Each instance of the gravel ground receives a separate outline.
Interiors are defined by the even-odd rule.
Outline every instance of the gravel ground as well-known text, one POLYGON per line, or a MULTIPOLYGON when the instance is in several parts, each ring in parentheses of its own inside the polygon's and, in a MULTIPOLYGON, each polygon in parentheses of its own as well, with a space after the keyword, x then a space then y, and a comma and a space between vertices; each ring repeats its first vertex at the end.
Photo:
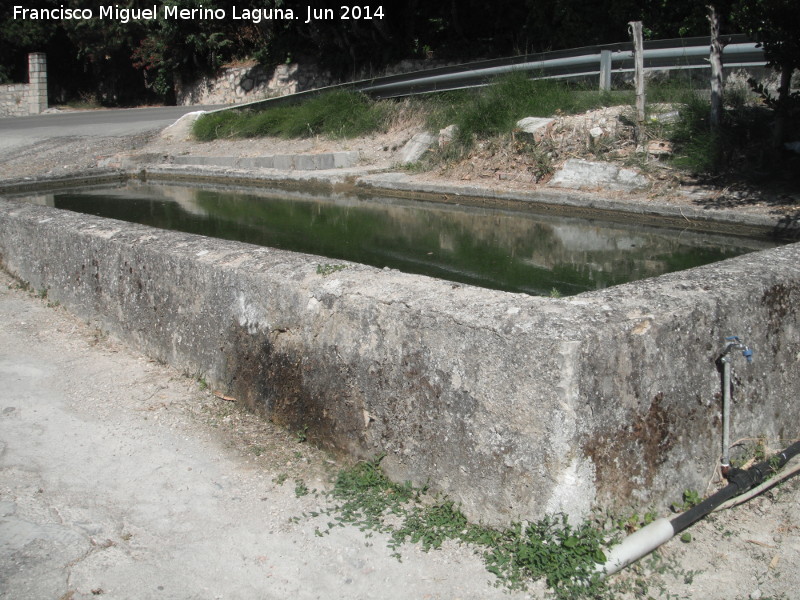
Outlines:
MULTIPOLYGON (((294 482, 301 479, 310 487, 324 488, 337 468, 329 457, 199 387, 198 382, 151 361, 16 286, 5 274, 0 280, 0 514, 0 595, 5 598, 313 598, 439 598, 544 597, 541 583, 525 594, 511 595, 493 586, 492 578, 470 549, 448 543, 442 551, 425 553, 413 545, 402 548, 403 563, 393 559, 382 538, 369 538, 351 527, 319 539, 314 520, 291 523, 288 518, 315 509, 321 500, 312 495, 296 497, 294 482)), ((614 579, 633 587, 620 598, 797 599, 800 584, 800 485, 796 478, 738 508, 713 515, 691 528, 692 542, 670 541, 655 555, 614 579)), ((392 152, 410 136, 409 130, 347 143, 345 148, 324 140, 275 143, 226 142, 204 145, 151 133, 129 138, 87 137, 40 141, 0 155, 0 179, 71 173, 97 168, 98 161, 120 153, 229 155, 233 153, 328 151, 337 148, 363 150, 372 165, 390 165, 392 152)), ((739 202, 741 210, 771 213, 796 209, 790 204, 739 202)), ((684 194, 675 196, 675 202, 696 202, 684 194)), ((767 440, 775 450, 789 442, 767 440)))

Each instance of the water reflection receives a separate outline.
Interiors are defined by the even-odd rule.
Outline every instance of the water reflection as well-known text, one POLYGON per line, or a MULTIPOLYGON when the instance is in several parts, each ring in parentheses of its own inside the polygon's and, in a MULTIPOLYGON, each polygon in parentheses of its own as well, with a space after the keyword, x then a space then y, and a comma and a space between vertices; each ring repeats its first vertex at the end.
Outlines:
POLYGON ((541 295, 549 295, 554 290, 565 296, 704 264, 775 245, 768 242, 567 217, 404 200, 341 195, 317 196, 308 193, 264 190, 219 190, 131 183, 123 187, 58 193, 33 199, 60 208, 165 228, 312 254, 402 270, 490 288, 541 295))

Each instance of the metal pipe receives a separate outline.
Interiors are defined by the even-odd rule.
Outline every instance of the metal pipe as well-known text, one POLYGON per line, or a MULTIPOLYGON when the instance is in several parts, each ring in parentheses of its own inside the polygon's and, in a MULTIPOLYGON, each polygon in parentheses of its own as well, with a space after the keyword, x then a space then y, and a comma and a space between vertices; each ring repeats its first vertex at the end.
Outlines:
POLYGON ((721 361, 723 369, 723 413, 722 417, 723 427, 722 445, 721 468, 722 474, 727 477, 730 467, 730 424, 731 382, 731 350, 741 350, 748 363, 752 361, 753 352, 749 347, 742 343, 738 336, 730 336, 725 338, 726 345, 719 360, 721 361))

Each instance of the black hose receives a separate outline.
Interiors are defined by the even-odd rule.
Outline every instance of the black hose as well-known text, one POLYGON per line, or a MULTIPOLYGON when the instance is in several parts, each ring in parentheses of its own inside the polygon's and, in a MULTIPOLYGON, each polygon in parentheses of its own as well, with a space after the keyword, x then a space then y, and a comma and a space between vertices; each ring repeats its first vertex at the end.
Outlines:
POLYGON ((686 529, 705 516, 709 514, 726 501, 747 491, 760 483, 770 474, 783 467, 787 462, 800 453, 800 441, 792 444, 782 452, 772 457, 768 460, 757 464, 746 470, 736 469, 731 469, 728 475, 729 484, 697 505, 674 518, 670 522, 676 534, 686 529))

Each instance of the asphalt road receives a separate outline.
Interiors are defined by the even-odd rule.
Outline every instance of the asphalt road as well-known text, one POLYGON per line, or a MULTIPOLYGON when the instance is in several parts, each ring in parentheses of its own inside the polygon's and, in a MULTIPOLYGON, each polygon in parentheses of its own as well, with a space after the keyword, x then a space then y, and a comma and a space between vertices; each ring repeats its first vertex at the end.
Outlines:
POLYGON ((59 137, 84 136, 128 136, 166 127, 187 113, 202 110, 213 110, 222 106, 172 106, 126 109, 76 111, 38 115, 27 117, 13 117, 0 119, 0 151, 26 146, 41 140, 59 137))

